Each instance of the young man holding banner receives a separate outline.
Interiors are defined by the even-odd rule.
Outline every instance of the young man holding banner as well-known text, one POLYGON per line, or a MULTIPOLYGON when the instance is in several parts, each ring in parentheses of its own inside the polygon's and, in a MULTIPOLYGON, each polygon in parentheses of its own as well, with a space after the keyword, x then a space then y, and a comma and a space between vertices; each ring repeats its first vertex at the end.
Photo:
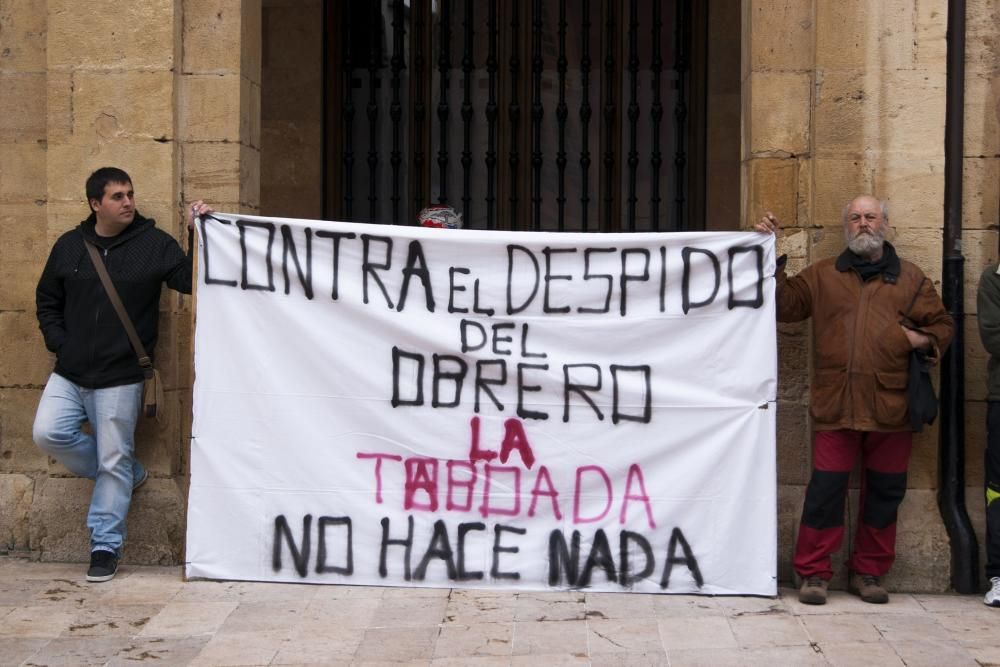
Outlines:
MULTIPOLYGON (((190 295, 192 287, 191 254, 186 256, 175 239, 136 211, 131 177, 121 169, 106 166, 91 174, 86 183, 86 195, 91 211, 88 218, 56 240, 36 289, 37 318, 48 349, 56 354, 56 365, 46 385, 37 410, 33 430, 34 443, 77 475, 95 480, 87 521, 91 544, 91 560, 86 580, 93 582, 109 581, 116 573, 126 533, 126 518, 133 492, 148 479, 148 472, 134 457, 134 433, 142 400, 144 370, 99 275, 88 246, 93 247, 102 262, 144 349, 151 355, 157 340, 161 284, 190 295), (83 422, 90 422, 90 432, 82 430, 83 422)), ((212 210, 200 201, 189 207, 188 226, 193 228, 193 217, 212 210)))
MULTIPOLYGON (((793 564, 802 581, 798 600, 808 604, 825 604, 832 573, 831 554, 840 548, 844 533, 844 508, 850 473, 860 455, 863 464, 857 529, 849 562, 849 590, 869 603, 886 603, 889 595, 880 582, 895 560, 896 511, 906 492, 906 474, 912 443, 906 392, 910 351, 920 349, 936 362, 953 336, 953 323, 932 284, 917 266, 900 258, 885 237, 889 227, 887 204, 864 194, 851 200, 843 210, 843 224, 847 248, 837 257, 816 261, 793 277, 785 276, 785 256, 777 262, 776 289, 778 321, 793 322, 813 318, 813 375, 809 405, 814 431, 812 475, 807 490, 793 564)), ((777 233, 779 221, 768 211, 755 228, 762 233, 777 233)))

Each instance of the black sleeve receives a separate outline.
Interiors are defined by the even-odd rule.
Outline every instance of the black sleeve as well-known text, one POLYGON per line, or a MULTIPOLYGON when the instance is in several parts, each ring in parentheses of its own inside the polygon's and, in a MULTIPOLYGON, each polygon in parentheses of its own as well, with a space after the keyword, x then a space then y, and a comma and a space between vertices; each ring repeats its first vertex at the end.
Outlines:
POLYGON ((165 273, 164 279, 168 287, 185 294, 192 294, 192 279, 193 257, 192 250, 193 244, 189 244, 189 250, 186 255, 174 238, 166 234, 168 239, 163 254, 165 273))
POLYGON ((63 279, 57 275, 57 256, 60 246, 59 242, 51 251, 36 289, 36 313, 39 324, 47 349, 52 352, 57 352, 64 342, 67 335, 64 320, 65 288, 63 279))

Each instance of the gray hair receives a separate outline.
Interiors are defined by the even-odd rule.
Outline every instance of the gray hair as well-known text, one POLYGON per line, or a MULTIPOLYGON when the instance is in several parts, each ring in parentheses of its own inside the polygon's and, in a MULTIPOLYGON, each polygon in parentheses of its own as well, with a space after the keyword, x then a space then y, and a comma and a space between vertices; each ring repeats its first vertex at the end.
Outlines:
MULTIPOLYGON (((848 219, 848 215, 851 204, 859 197, 866 196, 871 196, 869 195, 858 195, 844 204, 842 211, 842 224, 846 225, 848 219)), ((889 216, 888 201, 884 199, 878 199, 880 206, 882 216, 885 223, 889 224, 889 216)))

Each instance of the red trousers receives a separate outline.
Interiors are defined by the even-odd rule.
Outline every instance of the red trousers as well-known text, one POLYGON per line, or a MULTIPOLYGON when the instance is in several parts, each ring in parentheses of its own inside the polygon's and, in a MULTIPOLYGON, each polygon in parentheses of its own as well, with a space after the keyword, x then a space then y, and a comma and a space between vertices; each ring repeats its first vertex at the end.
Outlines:
POLYGON ((860 455, 862 462, 862 474, 857 526, 853 548, 848 565, 850 570, 858 573, 882 576, 888 572, 895 559, 895 545, 897 509, 905 494, 907 482, 906 472, 912 445, 912 432, 887 433, 841 430, 816 432, 813 445, 813 471, 807 490, 793 564, 795 570, 801 577, 816 576, 826 579, 832 578, 831 554, 840 548, 844 535, 844 513, 850 473, 860 455))

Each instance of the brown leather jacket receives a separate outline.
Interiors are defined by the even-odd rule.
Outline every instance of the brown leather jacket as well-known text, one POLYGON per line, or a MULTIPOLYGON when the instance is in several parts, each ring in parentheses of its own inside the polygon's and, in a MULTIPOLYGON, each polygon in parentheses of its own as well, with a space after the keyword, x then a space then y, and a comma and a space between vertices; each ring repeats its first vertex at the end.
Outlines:
POLYGON ((793 322, 812 317, 813 335, 813 376, 810 411, 814 430, 908 431, 906 390, 910 343, 900 325, 905 324, 928 335, 935 341, 934 357, 939 358, 951 340, 954 329, 953 322, 931 282, 916 265, 899 258, 890 244, 886 243, 887 265, 881 273, 865 282, 851 266, 853 257, 847 249, 837 258, 824 259, 809 266, 794 277, 787 278, 781 260, 776 276, 778 321, 793 322))

